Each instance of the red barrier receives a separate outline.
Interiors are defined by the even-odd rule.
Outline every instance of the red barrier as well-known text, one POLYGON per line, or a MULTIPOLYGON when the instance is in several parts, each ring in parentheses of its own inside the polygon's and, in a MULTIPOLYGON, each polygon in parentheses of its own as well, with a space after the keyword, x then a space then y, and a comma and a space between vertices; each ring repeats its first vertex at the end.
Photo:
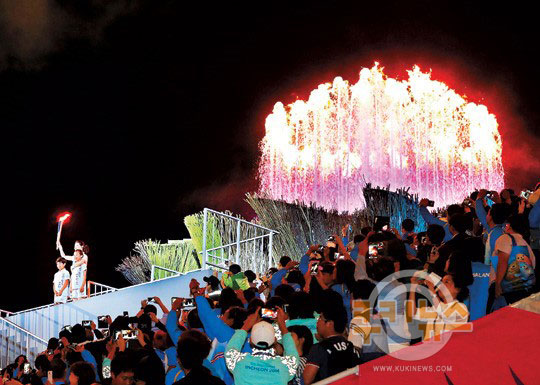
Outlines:
MULTIPOLYGON (((385 356, 360 366, 360 375, 347 377, 337 381, 333 384, 387 384, 394 383, 399 385, 438 384, 539 384, 540 380, 537 367, 540 338, 540 315, 520 309, 506 307, 474 322, 472 332, 454 332, 446 345, 438 352, 427 358, 416 361, 406 361, 389 356, 385 356)), ((423 343, 403 349, 400 353, 411 354, 410 349, 422 349, 423 343)))

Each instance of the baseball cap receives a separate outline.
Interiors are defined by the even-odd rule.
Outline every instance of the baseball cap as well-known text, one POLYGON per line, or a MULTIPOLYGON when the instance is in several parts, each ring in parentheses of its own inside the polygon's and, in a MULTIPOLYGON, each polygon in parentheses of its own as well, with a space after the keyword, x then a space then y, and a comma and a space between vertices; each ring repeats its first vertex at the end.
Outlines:
POLYGON ((268 349, 274 344, 275 340, 275 332, 273 326, 269 323, 265 321, 260 321, 253 326, 251 332, 251 342, 257 347, 261 349, 268 349))
POLYGON ((212 286, 218 286, 219 284, 219 279, 216 277, 212 275, 211 276, 205 277, 203 279, 206 283, 212 286))

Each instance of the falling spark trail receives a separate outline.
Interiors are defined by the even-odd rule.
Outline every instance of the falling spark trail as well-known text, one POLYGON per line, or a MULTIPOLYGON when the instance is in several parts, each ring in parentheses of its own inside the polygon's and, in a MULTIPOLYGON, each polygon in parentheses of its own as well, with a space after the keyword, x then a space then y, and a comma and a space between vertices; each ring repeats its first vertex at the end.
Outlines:
POLYGON ((469 102, 441 82, 432 80, 430 73, 424 73, 416 66, 408 72, 409 79, 400 81, 387 77, 376 63, 372 69, 361 69, 359 81, 352 85, 338 76, 333 83, 322 84, 312 91, 307 101, 298 100, 286 106, 279 101, 265 121, 266 134, 260 145, 262 153, 259 166, 260 192, 273 198, 294 201, 313 202, 325 208, 351 212, 364 206, 362 190, 364 180, 374 185, 389 186, 393 189, 410 186, 410 192, 435 200, 438 207, 461 201, 469 193, 478 188, 501 190, 504 185, 504 173, 501 156, 502 146, 496 118, 485 106, 469 102))

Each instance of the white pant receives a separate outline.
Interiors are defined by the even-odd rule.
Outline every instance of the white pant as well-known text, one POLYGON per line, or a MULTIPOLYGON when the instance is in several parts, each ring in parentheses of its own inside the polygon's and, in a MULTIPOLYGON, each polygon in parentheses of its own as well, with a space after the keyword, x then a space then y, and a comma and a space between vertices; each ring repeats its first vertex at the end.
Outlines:
POLYGON ((80 289, 74 289, 71 293, 71 297, 72 299, 85 298, 86 296, 86 287, 85 287, 83 292, 80 292, 80 289))
POLYGON ((54 303, 66 303, 68 298, 68 292, 67 287, 63 292, 61 296, 54 296, 54 303))

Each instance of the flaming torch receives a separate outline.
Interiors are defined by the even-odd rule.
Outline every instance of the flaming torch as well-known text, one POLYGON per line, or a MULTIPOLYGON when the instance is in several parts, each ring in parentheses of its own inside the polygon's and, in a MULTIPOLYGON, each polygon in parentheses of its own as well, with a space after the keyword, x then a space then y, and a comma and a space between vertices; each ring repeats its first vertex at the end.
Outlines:
POLYGON ((62 214, 57 218, 58 224, 56 248, 57 249, 59 248, 58 245, 60 241, 61 233, 64 222, 65 222, 71 217, 71 213, 67 212, 62 214))

